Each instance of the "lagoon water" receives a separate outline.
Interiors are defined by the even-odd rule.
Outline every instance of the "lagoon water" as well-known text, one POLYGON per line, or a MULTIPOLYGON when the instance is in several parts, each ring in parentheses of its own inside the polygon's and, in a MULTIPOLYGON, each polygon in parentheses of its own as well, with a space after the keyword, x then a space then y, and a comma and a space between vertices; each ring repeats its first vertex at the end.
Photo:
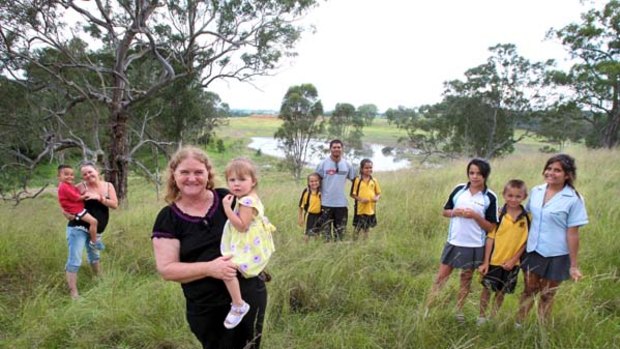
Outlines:
MULTIPOLYGON (((362 158, 369 158, 373 163, 373 170, 377 172, 384 171, 392 171, 407 168, 411 165, 410 161, 406 159, 399 159, 391 153, 387 154, 383 153, 384 146, 379 144, 369 144, 364 144, 364 154, 354 154, 350 152, 345 156, 357 169, 362 158)), ((271 137, 252 137, 249 146, 252 149, 259 150, 264 154, 280 158, 286 157, 279 141, 271 137)), ((326 152, 329 147, 328 142, 318 141, 311 141, 307 159, 308 167, 313 168, 323 159, 330 155, 326 152)))

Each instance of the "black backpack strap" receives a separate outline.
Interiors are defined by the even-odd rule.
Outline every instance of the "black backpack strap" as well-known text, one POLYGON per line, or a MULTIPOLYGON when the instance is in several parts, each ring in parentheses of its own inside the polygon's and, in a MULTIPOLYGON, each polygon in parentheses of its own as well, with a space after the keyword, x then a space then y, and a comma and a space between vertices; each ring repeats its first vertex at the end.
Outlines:
POLYGON ((527 225, 528 230, 528 234, 531 226, 531 221, 529 213, 524 211, 525 213, 525 217, 527 225))
POLYGON ((358 196, 359 196, 359 192, 362 181, 362 179, 360 175, 357 185, 355 195, 358 196))
MULTIPOLYGON (((522 215, 525 217, 527 225, 528 231, 529 232, 531 225, 531 220, 528 212, 522 207, 522 215)), ((498 221, 498 228, 506 212, 505 206, 504 206, 501 211, 500 214, 498 221)))
POLYGON ((506 214, 506 210, 505 207, 503 207, 500 212, 500 215, 499 215, 497 227, 499 227, 500 226, 505 214, 506 214))
POLYGON ((303 210, 307 212, 309 206, 310 198, 310 193, 307 187, 302 192, 299 202, 298 206, 301 207, 303 207, 303 210), (304 201, 304 197, 306 197, 305 203, 302 201, 304 201))
POLYGON ((528 232, 528 234, 531 226, 531 221, 529 213, 523 206, 524 205, 520 205, 522 210, 522 214, 521 215, 525 216, 526 224, 527 224, 528 232))
POLYGON ((356 177, 351 184, 350 193, 350 195, 354 195, 355 193, 355 182, 358 178, 356 177))
MULTIPOLYGON (((353 195, 358 196, 360 184, 361 184, 361 177, 356 177, 351 184, 350 195, 353 195), (356 180, 357 182, 357 187, 356 184, 356 180)), ((354 214, 357 214, 358 206, 358 201, 356 200, 354 200, 354 214)))

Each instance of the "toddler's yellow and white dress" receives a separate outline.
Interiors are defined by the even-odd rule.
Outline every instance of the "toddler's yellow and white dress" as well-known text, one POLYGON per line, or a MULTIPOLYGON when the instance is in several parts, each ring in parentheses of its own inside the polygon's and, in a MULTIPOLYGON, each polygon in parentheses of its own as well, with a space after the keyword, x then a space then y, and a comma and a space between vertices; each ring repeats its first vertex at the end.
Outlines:
POLYGON ((233 255, 232 261, 238 265, 240 271, 245 278, 257 276, 262 271, 263 271, 275 249, 273 241, 272 234, 276 229, 268 220, 264 214, 264 206, 258 198, 251 196, 246 196, 237 200, 237 202, 234 212, 238 213, 239 205, 241 205, 255 209, 257 213, 250 224, 247 232, 240 232, 236 230, 229 220, 225 224, 221 242, 221 251, 222 255, 233 255))

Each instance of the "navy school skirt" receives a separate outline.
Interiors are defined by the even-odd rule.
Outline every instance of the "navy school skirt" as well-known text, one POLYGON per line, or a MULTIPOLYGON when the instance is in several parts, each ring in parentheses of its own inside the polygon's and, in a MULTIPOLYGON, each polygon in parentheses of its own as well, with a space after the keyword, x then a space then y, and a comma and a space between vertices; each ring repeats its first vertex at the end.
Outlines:
POLYGON ((441 263, 448 265, 454 268, 463 269, 475 269, 483 263, 484 255, 484 246, 480 247, 465 247, 455 246, 449 243, 446 243, 441 256, 441 263))
POLYGON ((545 257, 534 251, 532 252, 526 252, 523 256, 521 262, 521 267, 526 273, 529 272, 533 273, 545 279, 553 281, 563 281, 570 278, 570 259, 569 255, 565 255, 550 257, 545 257))

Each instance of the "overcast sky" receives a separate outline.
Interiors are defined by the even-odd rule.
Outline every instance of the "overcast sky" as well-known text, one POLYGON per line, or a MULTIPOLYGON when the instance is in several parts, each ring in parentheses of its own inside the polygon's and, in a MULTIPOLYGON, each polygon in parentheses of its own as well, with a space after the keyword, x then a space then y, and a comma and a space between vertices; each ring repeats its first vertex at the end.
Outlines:
POLYGON ((373 102, 382 111, 399 106, 412 107, 440 101, 444 81, 463 78, 463 72, 484 62, 489 55, 488 47, 501 43, 515 43, 518 53, 533 62, 553 58, 566 65, 567 53, 557 41, 544 39, 550 27, 560 28, 572 22, 579 22, 581 13, 595 6, 600 7, 603 1, 587 2, 582 5, 579 0, 395 0, 319 0, 320 4, 302 22, 316 26, 316 33, 305 33, 296 47, 298 54, 292 61, 285 63, 275 76, 256 78, 253 86, 245 83, 219 81, 210 86, 211 91, 215 92, 234 109, 266 109, 279 110, 283 96, 290 86, 311 82, 317 89, 325 110, 332 110, 336 103, 350 103, 356 106, 373 102))

